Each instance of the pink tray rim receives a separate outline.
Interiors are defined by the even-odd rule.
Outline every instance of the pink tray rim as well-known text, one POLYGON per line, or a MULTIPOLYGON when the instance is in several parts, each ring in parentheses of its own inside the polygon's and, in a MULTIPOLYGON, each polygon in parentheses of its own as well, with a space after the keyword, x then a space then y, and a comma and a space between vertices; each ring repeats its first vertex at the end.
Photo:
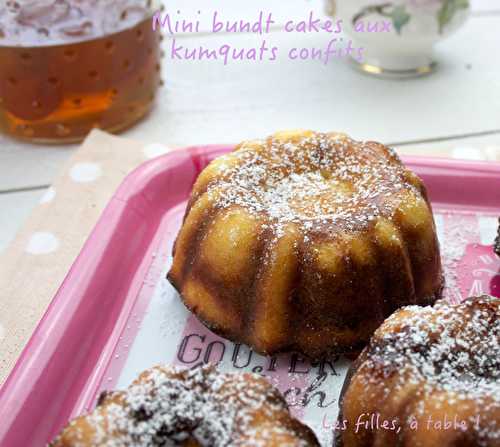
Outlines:
MULTIPOLYGON (((175 150, 170 153, 147 162, 143 164, 127 175, 103 213, 73 264, 30 339, 24 349, 12 371, 0 390, 0 418, 4 416, 12 423, 15 417, 23 418, 26 410, 22 405, 34 391, 33 384, 30 380, 32 371, 37 369, 37 361, 45 355, 44 350, 51 342, 49 338, 42 336, 46 327, 53 326, 57 323, 58 318, 63 318, 59 310, 63 298, 65 288, 72 279, 72 275, 93 252, 99 236, 106 224, 103 217, 111 209, 126 205, 131 198, 136 192, 138 186, 143 184, 149 179, 163 170, 174 159, 189 156, 197 168, 198 174, 203 167, 199 160, 203 157, 211 158, 229 151, 235 145, 204 145, 175 150), (13 409, 15 414, 11 414, 13 409)), ((456 171, 457 174, 462 174, 500 179, 500 163, 492 162, 458 160, 434 157, 402 156, 403 161, 413 168, 418 167, 422 169, 439 170, 443 169, 456 171)), ((0 445, 4 446, 3 441, 9 430, 4 425, 4 430, 0 430, 0 445)), ((58 389, 54 389, 52 393, 57 394, 58 389)))

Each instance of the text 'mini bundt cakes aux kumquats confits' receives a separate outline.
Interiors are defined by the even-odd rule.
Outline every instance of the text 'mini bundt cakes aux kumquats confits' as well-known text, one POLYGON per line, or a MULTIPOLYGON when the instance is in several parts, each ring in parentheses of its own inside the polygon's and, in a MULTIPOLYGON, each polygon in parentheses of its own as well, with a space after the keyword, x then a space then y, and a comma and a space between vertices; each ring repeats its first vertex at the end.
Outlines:
POLYGON ((182 227, 175 243, 173 262, 168 278, 180 294, 186 306, 211 330, 231 340, 246 343, 262 355, 294 350, 314 359, 333 354, 359 350, 366 344, 377 327, 394 311, 404 305, 427 305, 440 297, 443 281, 439 249, 431 207, 423 182, 402 164, 395 152, 380 143, 355 141, 343 134, 306 131, 278 132, 266 139, 242 142, 234 151, 215 160, 200 174, 193 188, 182 227))

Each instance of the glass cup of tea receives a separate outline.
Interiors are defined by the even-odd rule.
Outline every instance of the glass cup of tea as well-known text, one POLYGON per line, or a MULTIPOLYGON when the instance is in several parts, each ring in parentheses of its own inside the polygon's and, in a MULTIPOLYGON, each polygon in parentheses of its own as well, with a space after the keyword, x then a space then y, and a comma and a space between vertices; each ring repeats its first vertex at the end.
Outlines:
POLYGON ((0 131, 15 137, 33 142, 50 143, 76 142, 82 140, 93 127, 113 132, 123 130, 143 117, 151 108, 160 80, 159 30, 154 31, 151 22, 155 6, 151 0, 29 0, 24 2, 7 1, 0 5, 0 131))

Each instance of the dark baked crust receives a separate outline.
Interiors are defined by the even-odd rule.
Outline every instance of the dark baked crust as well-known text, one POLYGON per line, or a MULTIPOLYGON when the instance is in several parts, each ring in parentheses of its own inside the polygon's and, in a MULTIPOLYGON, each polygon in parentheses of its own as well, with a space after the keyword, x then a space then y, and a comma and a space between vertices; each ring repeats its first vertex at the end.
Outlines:
POLYGON ((293 447, 320 447, 316 437, 311 429, 290 415, 286 401, 281 393, 264 378, 255 374, 234 374, 218 372, 213 366, 200 366, 190 370, 159 366, 146 370, 127 390, 102 393, 94 411, 71 421, 50 446, 55 447, 77 447, 119 446, 128 447, 145 446, 149 447, 171 445, 187 447, 203 446, 222 447, 256 444, 265 447, 278 447, 282 445, 293 447))
MULTIPOLYGON (((338 426, 342 426, 343 416, 343 410, 342 412, 344 396, 347 390, 348 389, 352 379, 360 367, 366 359, 368 354, 368 345, 359 355, 353 362, 350 366, 347 372, 339 397, 338 404, 339 408, 338 421, 338 426)), ((342 435, 342 431, 338 430, 334 430, 333 447, 343 447, 342 435)))
POLYGON ((214 161, 201 173, 194 186, 183 224, 175 243, 172 266, 167 278, 177 290, 187 308, 214 332, 233 341, 246 344, 259 353, 271 355, 281 352, 298 352, 313 359, 360 351, 383 320, 401 306, 412 304, 431 304, 442 295, 443 281, 438 243, 429 200, 423 182, 404 166, 393 151, 380 143, 355 141, 339 134, 302 131, 276 134, 265 140, 244 142, 233 152, 214 161))
POLYGON ((368 345, 351 367, 346 377, 339 401, 339 427, 346 419, 348 430, 335 432, 333 447, 371 447, 377 445, 403 445, 413 447, 412 439, 419 439, 420 445, 483 447, 497 446, 500 433, 500 301, 492 296, 470 297, 459 305, 451 305, 442 299, 432 307, 405 307, 396 312, 378 329, 368 345), (398 433, 371 428, 358 430, 353 428, 358 418, 365 415, 377 415, 381 420, 417 418, 421 421, 417 429, 401 425, 398 433), (459 414, 468 424, 464 430, 429 430, 423 422, 431 413, 435 421, 459 414))

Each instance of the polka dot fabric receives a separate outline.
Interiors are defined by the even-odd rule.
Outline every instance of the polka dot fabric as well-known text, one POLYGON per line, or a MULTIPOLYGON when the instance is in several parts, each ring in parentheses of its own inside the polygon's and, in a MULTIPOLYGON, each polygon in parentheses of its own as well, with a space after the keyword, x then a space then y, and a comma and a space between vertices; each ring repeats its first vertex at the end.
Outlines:
POLYGON ((102 168, 98 163, 90 162, 84 163, 76 163, 70 170, 70 177, 74 182, 81 183, 87 183, 96 181, 100 177, 102 173, 102 168))
POLYGON ((96 129, 74 154, 63 171, 42 196, 39 203, 15 239, 0 257, 0 385, 5 379, 47 308, 100 216, 126 175, 150 158, 168 152, 168 145, 147 145, 112 136, 96 129))
POLYGON ((28 243, 26 247, 26 252, 35 255, 46 254, 54 252, 58 249, 60 244, 58 239, 53 233, 47 232, 35 232, 30 238, 28 243))

